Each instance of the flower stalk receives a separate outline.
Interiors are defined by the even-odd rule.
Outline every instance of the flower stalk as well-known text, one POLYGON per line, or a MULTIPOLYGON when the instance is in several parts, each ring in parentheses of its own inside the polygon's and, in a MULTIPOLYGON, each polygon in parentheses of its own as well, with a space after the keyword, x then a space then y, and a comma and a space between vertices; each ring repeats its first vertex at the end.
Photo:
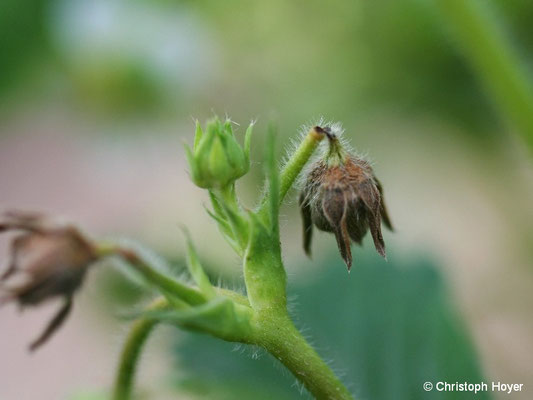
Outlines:
POLYGON ((161 273, 151 266, 140 256, 133 250, 111 242, 100 242, 97 247, 97 253, 100 257, 117 256, 126 262, 145 278, 150 283, 166 293, 171 294, 193 305, 201 304, 205 302, 205 298, 199 291, 184 284, 168 276, 161 273))
POLYGON ((287 314, 281 314, 269 317, 264 315, 260 322, 261 328, 257 333, 255 342, 262 346, 291 371, 294 375, 316 399, 352 400, 353 396, 297 329, 287 314))
MULTIPOLYGON (((144 318, 136 321, 131 328, 121 353, 119 363, 119 367, 116 374, 112 397, 113 400, 127 400, 132 397, 133 383, 139 358, 141 353, 142 347, 153 329, 157 325, 158 321, 154 319, 144 318)), ((170 304, 163 298, 159 298, 153 302, 149 309, 152 310, 163 310, 170 304)))
MULTIPOLYGON (((318 145, 325 137, 324 132, 316 127, 312 127, 309 131, 282 169, 280 173, 279 203, 283 202, 286 195, 294 183, 297 177, 316 149, 318 145)), ((263 202, 264 207, 268 202, 267 201, 263 202)))

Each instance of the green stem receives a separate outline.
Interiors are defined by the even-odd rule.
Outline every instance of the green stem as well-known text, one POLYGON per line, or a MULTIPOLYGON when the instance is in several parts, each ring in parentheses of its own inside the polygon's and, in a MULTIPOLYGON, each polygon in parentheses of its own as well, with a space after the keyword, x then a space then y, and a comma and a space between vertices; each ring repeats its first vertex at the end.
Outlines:
POLYGON ((324 133, 312 128, 281 171, 278 200, 278 185, 277 176, 274 172, 273 151, 273 135, 270 136, 267 157, 269 168, 267 173, 270 183, 270 190, 257 213, 251 215, 251 228, 249 245, 245 254, 244 267, 245 282, 250 303, 255 312, 250 342, 262 346, 288 368, 317 400, 346 400, 354 398, 347 389, 296 328, 286 312, 286 274, 281 258, 281 251, 277 229, 278 207, 320 141, 324 138, 324 133), (270 230, 261 222, 269 214, 270 230))
POLYGON ((439 0, 438 3, 445 16, 454 27, 463 48, 464 54, 495 103, 505 117, 513 123, 533 150, 533 92, 531 83, 517 53, 513 49, 513 45, 498 26, 495 18, 491 16, 491 10, 487 9, 488 5, 475 0, 439 0))
POLYGON ((235 190, 235 185, 233 182, 233 184, 217 189, 217 191, 227 206, 230 207, 236 214, 239 210, 239 207, 237 198, 235 190))
POLYGON ((166 293, 169 293, 192 305, 204 304, 206 300, 202 294, 197 290, 186 285, 159 272, 142 259, 134 250, 122 247, 113 243, 100 243, 97 248, 98 254, 102 257, 115 255, 120 257, 133 267, 148 281, 161 289, 166 293))
POLYGON ((352 395, 300 333, 287 315, 274 315, 265 313, 260 315, 254 339, 259 345, 263 347, 287 367, 315 398, 319 400, 346 400, 353 399, 352 395))
MULTIPOLYGON (((280 175, 279 203, 281 204, 290 188, 305 165, 308 161, 320 142, 324 137, 323 133, 319 132, 312 128, 289 159, 282 169, 280 175)), ((269 194, 268 194, 263 200, 258 215, 264 216, 263 215, 268 212, 269 203, 269 194)))
POLYGON ((294 153, 290 158, 283 168, 280 175, 280 186, 279 201, 281 203, 297 177, 309 159, 319 143, 324 137, 324 133, 317 132, 313 127, 309 132, 294 153))
MULTIPOLYGON (((157 323, 157 320, 147 319, 140 319, 134 323, 123 347, 120 358, 119 365, 114 384, 112 400, 130 400, 133 389, 133 382, 135 373, 142 347, 151 332, 157 323)), ((163 309, 168 306, 167 301, 162 298, 155 301, 147 310, 158 310, 163 309)))

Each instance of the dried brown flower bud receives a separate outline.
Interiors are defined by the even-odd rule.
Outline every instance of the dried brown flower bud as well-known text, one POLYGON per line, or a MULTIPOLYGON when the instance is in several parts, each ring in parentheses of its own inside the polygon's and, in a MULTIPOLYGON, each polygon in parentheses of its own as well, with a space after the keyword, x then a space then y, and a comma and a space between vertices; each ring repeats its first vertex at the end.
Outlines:
POLYGON ((21 212, 7 212, 0 215, 0 233, 7 231, 22 231, 22 233, 14 238, 11 244, 10 262, 7 269, 0 277, 0 282, 3 287, 4 297, 0 297, 0 304, 12 300, 17 302, 21 307, 38 305, 48 299, 55 297, 61 297, 65 298, 65 303, 46 328, 39 338, 31 344, 30 349, 33 350, 45 342, 62 324, 71 310, 73 293, 80 287, 89 265, 96 260, 96 254, 92 244, 74 227, 60 224, 56 221, 47 219, 44 215, 21 212))
POLYGON ((377 252, 385 258, 385 246, 381 230, 381 220, 392 231, 392 226, 384 204, 382 187, 368 162, 353 155, 343 147, 338 138, 340 127, 334 126, 333 128, 316 126, 315 129, 325 133, 329 140, 329 147, 322 157, 312 165, 304 180, 304 185, 299 200, 304 226, 304 249, 309 256, 311 249, 312 229, 314 224, 320 230, 334 233, 336 238, 339 250, 349 270, 352 264, 352 258, 350 246, 352 240, 360 245, 362 240, 370 227, 370 229, 377 252))

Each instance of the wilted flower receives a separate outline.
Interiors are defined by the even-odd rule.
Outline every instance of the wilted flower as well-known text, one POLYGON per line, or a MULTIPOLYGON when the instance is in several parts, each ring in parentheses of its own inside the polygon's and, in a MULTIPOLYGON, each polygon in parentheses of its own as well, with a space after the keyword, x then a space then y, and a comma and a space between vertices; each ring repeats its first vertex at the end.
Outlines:
POLYGON ((56 221, 49 220, 42 215, 19 212, 7 212, 0 215, 0 233, 7 231, 22 231, 22 233, 14 238, 11 244, 10 262, 7 269, 0 277, 5 297, 0 298, 0 302, 15 301, 22 307, 37 305, 48 299, 55 297, 61 297, 65 298, 65 303, 38 339, 31 344, 30 349, 33 350, 42 344, 57 330, 67 317, 71 308, 73 294, 80 286, 89 265, 96 260, 96 254, 92 244, 74 227, 60 224, 56 221))
POLYGON ((352 240, 360 245, 362 240, 370 227, 376 250, 385 258, 385 246, 381 230, 381 220, 392 231, 392 226, 385 207, 382 188, 368 162, 353 155, 343 147, 338 138, 339 127, 323 127, 316 126, 315 130, 325 133, 329 140, 329 147, 320 159, 313 164, 305 177, 303 190, 300 195, 300 204, 304 227, 304 249, 309 256, 311 249, 312 229, 314 224, 320 230, 334 233, 336 238, 339 250, 349 270, 352 264, 352 258, 350 246, 352 240))
POLYGON ((240 146, 235 137, 232 128, 232 123, 228 119, 224 124, 217 118, 207 124, 205 132, 203 132, 197 121, 194 145, 193 149, 186 147, 187 158, 191 171, 191 178, 197 186, 204 188, 222 188, 229 185, 248 172, 250 165, 249 155, 250 149, 250 140, 253 127, 253 122, 248 128, 245 135, 244 145, 244 149, 240 146))

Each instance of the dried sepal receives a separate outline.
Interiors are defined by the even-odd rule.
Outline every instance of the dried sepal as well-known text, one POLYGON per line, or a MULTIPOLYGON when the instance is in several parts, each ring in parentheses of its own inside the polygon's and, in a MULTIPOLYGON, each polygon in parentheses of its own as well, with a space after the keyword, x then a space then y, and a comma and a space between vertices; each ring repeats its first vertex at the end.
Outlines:
POLYGON ((381 200, 381 206, 380 211, 382 219, 382 220, 385 225, 389 230, 394 231, 385 203, 382 185, 380 181, 374 176, 373 175, 374 182, 375 182, 380 194, 381 200))
POLYGON ((72 296, 67 296, 63 305, 48 324, 45 329, 38 338, 31 343, 29 347, 30 351, 33 351, 48 341, 48 340, 63 324, 72 310, 72 305, 73 303, 72 296))

